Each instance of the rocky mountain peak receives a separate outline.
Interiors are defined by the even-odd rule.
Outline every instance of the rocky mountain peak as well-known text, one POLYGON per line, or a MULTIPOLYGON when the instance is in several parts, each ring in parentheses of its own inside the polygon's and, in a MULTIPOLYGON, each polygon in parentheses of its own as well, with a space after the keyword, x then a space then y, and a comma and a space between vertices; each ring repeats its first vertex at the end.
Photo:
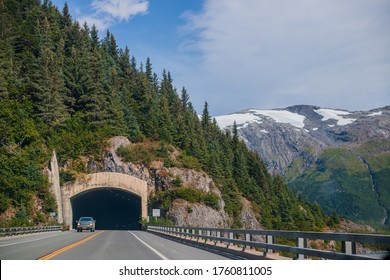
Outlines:
POLYGON ((302 157, 309 161, 314 159, 317 154, 326 148, 349 144, 358 144, 373 138, 390 138, 390 106, 367 111, 357 111, 353 112, 341 109, 331 109, 308 105, 296 105, 287 108, 267 110, 249 109, 227 115, 214 117, 222 129, 231 129, 236 121, 239 134, 251 149, 258 152, 262 157, 271 173, 285 173, 296 158, 302 157))

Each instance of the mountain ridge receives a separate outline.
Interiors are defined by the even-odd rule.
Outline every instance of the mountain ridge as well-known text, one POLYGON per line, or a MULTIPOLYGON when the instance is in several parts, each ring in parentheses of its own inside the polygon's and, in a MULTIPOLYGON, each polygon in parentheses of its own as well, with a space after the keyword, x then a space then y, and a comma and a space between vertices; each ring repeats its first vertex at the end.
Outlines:
MULTIPOLYGON (((271 173, 285 173, 290 165, 298 155, 297 151, 305 151, 304 147, 310 144, 314 147, 317 152, 322 150, 328 147, 341 145, 347 142, 360 143, 367 141, 369 137, 384 138, 389 138, 390 132, 388 128, 390 125, 390 106, 387 106, 366 111, 356 111, 352 112, 347 110, 322 108, 318 106, 308 105, 295 105, 284 108, 266 110, 248 109, 227 115, 217 116, 215 118, 221 129, 232 128, 235 120, 240 135, 250 148, 261 154, 271 173), (283 139, 279 138, 277 144, 283 144, 282 147, 288 147, 288 149, 269 151, 270 150, 257 140, 267 140, 275 135, 280 135, 284 133, 289 133, 290 137, 283 139), (377 120, 375 119, 380 119, 378 128, 374 129, 367 127, 368 122, 377 120), (284 154, 287 157, 279 157, 284 154)), ((272 141, 265 141, 269 144, 273 145, 272 141)))
POLYGON ((334 210, 341 215, 356 222, 368 223, 372 225, 389 225, 390 192, 388 188, 390 176, 390 105, 366 111, 349 111, 341 109, 333 109, 310 105, 296 105, 291 107, 268 110, 247 109, 228 115, 214 117, 222 129, 232 129, 235 121, 238 133, 250 149, 256 151, 263 159, 270 173, 275 174, 282 174, 291 188, 307 197, 310 201, 319 203, 328 214, 334 210))

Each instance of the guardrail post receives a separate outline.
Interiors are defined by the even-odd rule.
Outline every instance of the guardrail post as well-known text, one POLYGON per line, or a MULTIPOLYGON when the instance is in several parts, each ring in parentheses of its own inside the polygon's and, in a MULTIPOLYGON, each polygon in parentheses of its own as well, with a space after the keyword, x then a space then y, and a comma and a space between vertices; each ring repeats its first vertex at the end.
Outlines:
POLYGON ((206 231, 206 236, 208 236, 205 238, 205 242, 206 244, 208 239, 207 237, 208 237, 212 236, 211 235, 211 231, 209 230, 206 231))
MULTIPOLYGON (((248 233, 246 233, 245 236, 245 241, 249 241, 248 242, 252 241, 252 235, 248 233)), ((244 245, 243 247, 243 251, 245 251, 247 247, 247 245, 244 245)), ((252 246, 249 246, 250 249, 252 249, 252 246)))
MULTIPOLYGON (((266 236, 266 243, 269 244, 274 244, 274 236, 270 235, 266 235, 265 238, 266 236)), ((264 256, 265 258, 267 254, 269 253, 273 253, 276 252, 272 249, 268 249, 267 247, 264 252, 264 256)))
POLYGON ((356 243, 351 241, 342 241, 342 252, 346 254, 356 254, 356 243))
MULTIPOLYGON (((297 240, 297 247, 300 248, 307 248, 307 240, 308 239, 299 237, 297 240)), ((301 254, 297 254, 297 259, 299 260, 303 260, 305 257, 305 255, 301 254)))
MULTIPOLYGON (((216 237, 221 237, 221 233, 218 229, 216 232, 216 237)), ((215 245, 219 242, 221 241, 215 240, 214 245, 215 245)))
MULTIPOLYGON (((232 232, 230 232, 228 233, 229 239, 233 240, 234 238, 234 233, 232 232)), ((234 243, 233 242, 229 242, 228 241, 226 249, 227 248, 230 246, 228 245, 234 245, 234 243)))

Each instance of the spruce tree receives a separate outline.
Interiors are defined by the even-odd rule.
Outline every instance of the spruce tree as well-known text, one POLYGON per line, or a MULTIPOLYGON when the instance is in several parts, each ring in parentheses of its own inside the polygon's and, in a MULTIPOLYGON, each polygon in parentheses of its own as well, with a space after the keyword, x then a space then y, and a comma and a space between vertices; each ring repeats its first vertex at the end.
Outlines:
POLYGON ((40 116, 43 121, 47 126, 51 127, 59 125, 64 122, 67 116, 67 113, 62 94, 63 90, 63 83, 59 57, 53 52, 54 44, 51 38, 50 25, 46 17, 39 27, 41 36, 42 48, 39 61, 40 61, 39 68, 36 74, 34 83, 35 85, 34 95, 36 99, 36 105, 37 115, 40 116))

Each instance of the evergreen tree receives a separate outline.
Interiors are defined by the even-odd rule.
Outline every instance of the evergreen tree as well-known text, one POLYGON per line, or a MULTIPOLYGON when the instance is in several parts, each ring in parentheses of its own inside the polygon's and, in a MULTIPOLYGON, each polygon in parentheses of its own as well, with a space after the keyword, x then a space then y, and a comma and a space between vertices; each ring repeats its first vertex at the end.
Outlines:
POLYGON ((42 48, 40 59, 40 66, 36 74, 34 95, 36 99, 36 107, 38 116, 42 118, 43 122, 49 126, 56 126, 62 124, 65 120, 67 116, 67 112, 64 103, 62 94, 63 90, 63 83, 59 57, 53 52, 54 44, 50 35, 50 24, 45 17, 40 28, 41 32, 42 48))
POLYGON ((203 111, 202 116, 201 123, 204 129, 207 130, 208 127, 211 121, 211 118, 209 113, 208 104, 209 103, 205 102, 203 111))
POLYGON ((146 71, 145 73, 148 79, 152 84, 153 81, 153 74, 152 65, 149 57, 148 56, 146 63, 146 71))
POLYGON ((101 55, 97 49, 94 49, 89 62, 89 66, 86 83, 87 89, 80 98, 80 108, 82 108, 86 121, 91 124, 94 128, 104 127, 107 123, 109 116, 107 109, 108 109, 108 99, 103 86, 103 76, 101 55))
POLYGON ((94 49, 98 49, 100 45, 99 42, 98 30, 97 29, 95 25, 93 25, 91 31, 91 47, 92 51, 94 49))
POLYGON ((71 27, 72 23, 72 19, 70 14, 69 11, 68 3, 66 2, 65 2, 62 13, 62 17, 61 24, 62 29, 68 28, 71 27))

